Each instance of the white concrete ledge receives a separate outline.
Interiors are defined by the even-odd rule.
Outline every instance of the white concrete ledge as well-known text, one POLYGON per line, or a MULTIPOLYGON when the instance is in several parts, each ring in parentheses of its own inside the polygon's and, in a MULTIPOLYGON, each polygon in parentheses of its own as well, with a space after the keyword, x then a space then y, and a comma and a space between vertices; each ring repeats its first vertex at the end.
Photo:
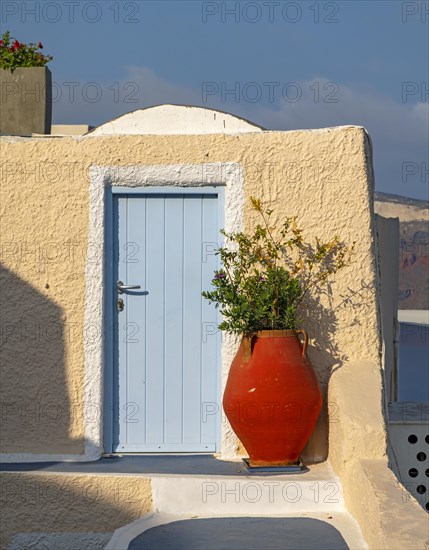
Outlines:
POLYGON ((428 516, 417 502, 401 484, 389 468, 386 445, 386 430, 383 406, 379 389, 381 384, 381 369, 367 360, 346 365, 334 373, 331 379, 329 388, 330 402, 336 402, 338 411, 336 422, 330 424, 330 459, 334 469, 341 479, 346 507, 357 521, 371 550, 385 550, 426 549, 428 539, 428 516))
POLYGON ((398 321, 402 323, 421 324, 429 325, 429 310, 398 310, 398 321))
POLYGON ((176 514, 179 509, 182 514, 214 516, 231 515, 254 515, 269 516, 308 512, 331 512, 344 510, 344 502, 340 480, 333 472, 328 463, 311 466, 310 471, 299 474, 258 476, 254 475, 244 476, 211 476, 151 475, 152 495, 154 509, 170 514, 176 514))
POLYGON ((357 462, 350 467, 349 478, 353 480, 353 486, 344 487, 347 507, 359 523, 363 534, 371 550, 393 550, 418 549, 425 550, 428 546, 428 516, 416 501, 400 483, 389 468, 386 460, 364 460, 357 462))

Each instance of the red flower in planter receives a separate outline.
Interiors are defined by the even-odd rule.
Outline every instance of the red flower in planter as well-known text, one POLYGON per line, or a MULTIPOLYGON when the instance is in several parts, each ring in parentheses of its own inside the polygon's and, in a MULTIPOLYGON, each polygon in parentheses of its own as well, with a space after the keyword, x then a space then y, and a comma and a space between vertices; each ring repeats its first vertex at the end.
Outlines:
POLYGON ((19 67, 43 67, 54 58, 52 56, 43 54, 36 50, 44 48, 42 42, 34 43, 24 43, 11 36, 11 32, 7 31, 0 36, 0 69, 13 69, 19 67))

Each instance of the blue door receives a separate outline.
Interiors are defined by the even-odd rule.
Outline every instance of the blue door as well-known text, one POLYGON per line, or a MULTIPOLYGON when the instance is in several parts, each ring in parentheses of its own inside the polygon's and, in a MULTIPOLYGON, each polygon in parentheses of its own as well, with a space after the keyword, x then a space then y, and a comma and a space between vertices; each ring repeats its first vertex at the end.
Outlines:
POLYGON ((113 207, 117 235, 114 258, 116 270, 113 283, 116 304, 114 322, 116 341, 115 347, 113 396, 115 416, 113 427, 113 452, 215 452, 220 418, 218 405, 219 377, 219 336, 214 328, 218 322, 216 309, 201 297, 202 290, 208 289, 219 259, 212 252, 219 239, 218 198, 217 194, 141 194, 115 195, 113 207))

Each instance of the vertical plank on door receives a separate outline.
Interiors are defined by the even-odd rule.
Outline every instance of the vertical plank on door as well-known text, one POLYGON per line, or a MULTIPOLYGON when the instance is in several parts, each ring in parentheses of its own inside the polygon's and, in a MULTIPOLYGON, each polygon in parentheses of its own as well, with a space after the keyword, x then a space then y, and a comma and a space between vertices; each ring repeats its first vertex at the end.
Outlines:
POLYGON ((202 198, 198 197, 185 201, 184 216, 184 277, 185 283, 183 301, 183 336, 183 374, 184 378, 183 397, 183 409, 184 425, 183 442, 188 444, 200 442, 201 402, 200 394, 201 390, 201 339, 202 335, 201 298, 194 290, 201 288, 201 250, 202 228, 202 198))
POLYGON ((164 299, 165 271, 165 200, 161 197, 152 197, 147 200, 151 203, 147 210, 145 251, 148 268, 146 281, 148 293, 146 297, 146 318, 145 322, 146 334, 146 382, 147 386, 146 407, 146 444, 162 444, 164 440, 164 386, 165 380, 164 371, 165 357, 164 320, 165 304, 164 299))
MULTIPOLYGON (((202 300, 201 304, 202 310, 201 379, 201 443, 210 443, 216 430, 217 423, 220 419, 221 411, 217 401, 218 376, 216 366, 217 354, 220 336, 217 326, 217 316, 215 308, 206 300, 202 300)), ((212 197, 202 197, 202 290, 210 289, 214 272, 218 265, 218 257, 214 253, 219 244, 219 237, 217 213, 217 201, 212 197)))
MULTIPOLYGON (((126 358, 128 375, 127 388, 127 401, 126 405, 127 413, 125 430, 127 444, 138 444, 146 438, 145 414, 146 394, 146 379, 145 358, 146 352, 145 319, 146 301, 143 296, 137 298, 124 293, 126 326, 125 335, 127 346, 127 354, 126 358)), ((127 284, 138 284, 144 291, 146 283, 146 259, 145 255, 146 239, 146 198, 140 197, 136 200, 125 199, 127 203, 127 241, 125 245, 126 255, 124 259, 127 267, 127 276, 122 281, 127 284), (136 219, 140 223, 135 223, 136 219)))
POLYGON ((183 433, 183 413, 182 409, 183 389, 183 262, 184 197, 165 197, 165 305, 164 319, 165 342, 165 389, 164 393, 165 411, 165 443, 172 444, 181 444, 183 433))
MULTIPOLYGON (((128 399, 127 390, 129 373, 127 360, 126 315, 124 316, 118 316, 118 361, 121 366, 114 382, 116 389, 115 395, 117 395, 118 401, 117 405, 118 409, 118 419, 114 426, 116 434, 114 439, 121 443, 126 442, 127 411, 126 406, 128 399)), ((128 276, 125 246, 128 240, 127 231, 127 198, 122 198, 118 200, 118 241, 119 245, 118 250, 118 280, 126 281, 128 276)))

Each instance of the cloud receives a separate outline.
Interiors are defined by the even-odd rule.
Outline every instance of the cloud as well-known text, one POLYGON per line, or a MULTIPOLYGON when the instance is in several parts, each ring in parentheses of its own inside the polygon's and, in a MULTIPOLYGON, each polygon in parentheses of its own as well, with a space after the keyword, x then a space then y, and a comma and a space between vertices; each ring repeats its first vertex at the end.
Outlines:
POLYGON ((78 81, 71 84, 57 82, 54 87, 53 119, 55 124, 89 124, 97 126, 112 119, 134 110, 158 104, 169 103, 198 104, 199 96, 197 91, 174 84, 162 78, 149 69, 142 67, 128 67, 126 78, 115 82, 94 82, 78 81))
POLYGON ((359 90, 346 85, 333 83, 324 76, 310 80, 296 83, 302 93, 302 99, 294 103, 288 102, 281 98, 274 109, 262 108, 258 114, 265 124, 272 128, 285 129, 312 128, 352 124, 365 127, 376 132, 378 136, 392 141, 405 142, 418 142, 428 138, 428 128, 427 121, 429 113, 428 104, 420 103, 403 103, 377 93, 359 90), (315 93, 316 85, 319 93, 315 93))

